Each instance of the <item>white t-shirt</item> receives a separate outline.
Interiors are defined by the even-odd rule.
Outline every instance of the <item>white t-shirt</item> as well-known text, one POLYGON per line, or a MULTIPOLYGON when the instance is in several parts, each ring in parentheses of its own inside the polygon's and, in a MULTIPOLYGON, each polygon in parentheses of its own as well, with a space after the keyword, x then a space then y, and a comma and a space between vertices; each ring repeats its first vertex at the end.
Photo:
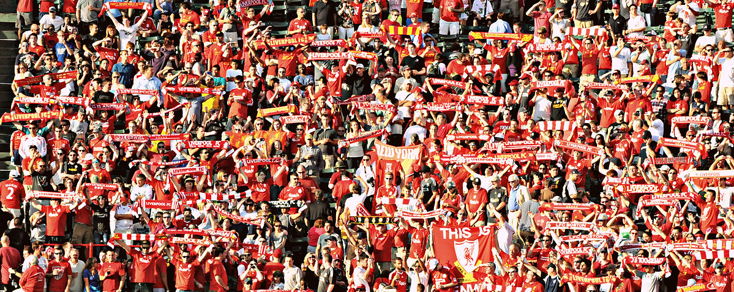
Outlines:
POLYGON ((69 288, 70 292, 81 292, 84 290, 83 273, 85 267, 85 263, 80 260, 75 264, 70 261, 69 262, 72 272, 76 274, 76 276, 72 278, 70 287, 69 288))
POLYGON ((719 77, 719 85, 723 87, 734 87, 734 58, 732 58, 724 61, 721 65, 721 69, 719 77))
POLYGON ((55 31, 59 31, 64 23, 63 18, 58 15, 57 14, 55 18, 51 18, 50 14, 46 14, 39 20, 39 24, 40 24, 42 28, 50 24, 54 26, 55 31))
POLYGON ((647 60, 648 67, 650 63, 651 65, 651 56, 648 50, 645 50, 641 52, 635 51, 632 55, 632 56, 640 54, 639 55, 638 59, 637 57, 637 62, 633 62, 633 71, 632 75, 634 75, 638 72, 644 68, 641 64, 643 60, 647 60))
POLYGON ((551 110, 552 102, 544 96, 538 96, 533 107, 533 112, 532 119, 536 121, 544 120, 549 121, 551 117, 551 110))
POLYGON ((704 36, 701 36, 697 39, 694 47, 703 47, 707 45, 715 45, 717 40, 715 35, 708 36, 702 35, 704 36))
POLYGON ((115 26, 118 31, 120 36, 120 47, 121 49, 125 49, 128 42, 132 42, 135 43, 137 38, 137 32, 139 28, 139 26, 135 24, 134 24, 129 27, 125 27, 124 25, 120 24, 115 26))
MULTIPOLYGON (((628 30, 635 29, 644 28, 647 26, 644 18, 641 14, 636 16, 629 19, 627 24, 628 30)), ((628 33, 629 38, 630 37, 637 37, 644 36, 644 29, 643 31, 637 32, 628 33)))
POLYGON ((619 54, 615 57, 613 54, 617 51, 618 47, 615 45, 610 48, 610 54, 612 54, 612 65, 612 70, 620 70, 621 74, 625 75, 629 73, 629 69, 628 64, 630 61, 631 56, 631 52, 629 48, 623 48, 619 54))
POLYGON ((364 268, 360 267, 356 267, 353 273, 353 283, 356 287, 360 285, 364 285, 365 289, 366 292, 371 292, 370 285, 368 282, 364 280, 365 275, 367 271, 364 268))
POLYGON ((132 230, 133 220, 127 219, 114 219, 114 216, 118 214, 123 215, 135 215, 136 213, 132 210, 132 205, 128 204, 129 205, 117 205, 117 208, 110 214, 114 222, 114 228, 115 226, 114 233, 128 233, 132 230))
POLYGON ((142 199, 148 200, 152 200, 153 198, 153 189, 150 185, 146 184, 142 185, 144 186, 140 186, 132 185, 130 189, 130 197, 131 201, 137 201, 139 197, 143 196, 142 197, 142 199))

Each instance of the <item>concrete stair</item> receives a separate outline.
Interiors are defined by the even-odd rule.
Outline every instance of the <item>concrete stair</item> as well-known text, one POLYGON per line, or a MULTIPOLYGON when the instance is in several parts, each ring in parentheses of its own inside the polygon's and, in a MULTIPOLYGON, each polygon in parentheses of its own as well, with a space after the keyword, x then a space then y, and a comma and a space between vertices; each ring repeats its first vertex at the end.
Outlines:
MULTIPOLYGON (((8 12, 9 8, 15 9, 15 4, 0 0, 0 114, 8 112, 14 97, 12 93, 10 85, 14 76, 13 70, 19 42, 14 28, 15 16, 15 12, 8 12)), ((10 159, 9 149, 10 135, 14 130, 12 124, 0 124, 0 180, 4 180, 8 178, 10 169, 12 169, 10 159)))

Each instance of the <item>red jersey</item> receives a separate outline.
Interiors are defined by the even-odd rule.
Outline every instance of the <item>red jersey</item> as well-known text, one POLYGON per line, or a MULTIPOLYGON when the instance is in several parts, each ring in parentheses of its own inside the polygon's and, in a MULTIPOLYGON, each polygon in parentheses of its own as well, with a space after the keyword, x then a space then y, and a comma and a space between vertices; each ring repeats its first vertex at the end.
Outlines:
POLYGON ((110 263, 106 262, 102 263, 99 269, 99 273, 102 275, 107 275, 105 279, 102 282, 102 291, 106 292, 115 291, 120 287, 120 282, 122 277, 126 274, 125 269, 122 263, 116 262, 110 263))
POLYGON ((423 1, 421 0, 407 0, 405 1, 406 3, 407 11, 406 15, 410 16, 413 13, 417 14, 418 19, 422 19, 423 1))
POLYGON ((14 179, 8 179, 0 183, 0 203, 4 206, 9 209, 21 209, 21 201, 25 196, 25 191, 23 185, 18 181, 14 179))
POLYGON ((188 263, 182 261, 177 258, 172 259, 172 263, 175 267, 176 272, 175 279, 175 288, 182 290, 197 290, 194 282, 194 276, 196 271, 200 264, 196 261, 188 263))
MULTIPOLYGON (((431 272, 430 275, 431 282, 433 283, 433 287, 438 287, 439 285, 443 285, 458 284, 456 277, 452 273, 450 269, 444 266, 441 267, 441 268, 431 272)), ((452 292, 455 288, 449 288, 445 289, 435 289, 436 291, 445 292, 452 292)))
POLYGON ((228 119, 236 116, 241 117, 246 117, 248 114, 249 106, 252 106, 254 103, 252 96, 252 91, 248 89, 240 88, 236 88, 229 92, 229 97, 226 104, 230 106, 228 115, 228 119))
MULTIPOLYGON (((290 31, 300 30, 304 31, 308 31, 310 32, 314 30, 310 21, 306 19, 299 19, 297 18, 292 20, 291 21, 287 30, 290 31)), ((301 35, 301 33, 299 33, 295 35, 301 35)))
POLYGON ((64 261, 61 262, 54 260, 50 262, 49 261, 46 271, 47 274, 57 273, 55 276, 51 276, 48 281, 48 292, 58 292, 65 291, 67 286, 69 277, 70 277, 72 272, 69 263, 64 261))
POLYGON ((132 270, 134 271, 130 282, 137 283, 155 283, 155 276, 156 262, 159 256, 157 253, 153 253, 143 254, 139 251, 135 250, 131 250, 129 254, 133 259, 133 266, 132 270))
POLYGON ((380 233, 375 229, 370 229, 370 237, 372 240, 372 244, 374 247, 375 260, 378 262, 388 262, 392 260, 392 248, 394 245, 395 229, 392 229, 384 233, 380 233))
POLYGON ((428 239, 430 232, 426 229, 413 229, 411 232, 411 242, 409 252, 409 258, 418 259, 422 259, 425 255, 426 248, 428 239))
POLYGON ((723 28, 732 28, 732 9, 734 6, 734 4, 730 3, 720 4, 716 4, 710 3, 709 6, 714 9, 715 18, 715 22, 714 26, 716 29, 723 28))
POLYGON ((342 79, 344 78, 344 74, 341 70, 341 68, 333 72, 329 69, 323 68, 322 72, 325 77, 326 75, 327 85, 331 96, 336 97, 341 97, 342 93, 341 94, 342 86, 342 79))
POLYGON ((24 292, 45 292, 45 285, 46 275, 45 271, 41 267, 37 265, 33 265, 23 272, 22 276, 19 283, 24 292))
POLYGON ((453 12, 450 8, 458 9, 463 7, 464 3, 460 0, 441 0, 440 9, 440 19, 449 22, 459 22, 459 13, 453 12))
POLYGON ((392 286, 396 288, 397 292, 406 292, 407 288, 408 274, 403 270, 393 270, 389 275, 389 280, 392 286))
POLYGON ((599 59, 599 50, 595 48, 588 49, 581 47, 580 51, 582 55, 582 67, 581 74, 591 74, 596 75, 598 71, 597 63, 599 59))
POLYGON ((479 211, 479 209, 482 205, 487 203, 487 194, 486 190, 481 188, 477 190, 473 188, 469 190, 468 189, 466 197, 465 202, 468 212, 475 213, 479 211))
POLYGON ((214 259, 210 259, 208 262, 210 280, 210 284, 209 291, 222 292, 227 291, 228 280, 225 268, 221 261, 214 259), (221 285, 215 280, 216 276, 222 277, 221 278, 223 286, 221 285))
POLYGON ((46 222, 47 226, 46 235, 49 236, 65 236, 66 232, 67 214, 70 213, 70 209, 66 206, 59 205, 55 208, 49 205, 50 206, 43 206, 40 211, 46 214, 46 222))

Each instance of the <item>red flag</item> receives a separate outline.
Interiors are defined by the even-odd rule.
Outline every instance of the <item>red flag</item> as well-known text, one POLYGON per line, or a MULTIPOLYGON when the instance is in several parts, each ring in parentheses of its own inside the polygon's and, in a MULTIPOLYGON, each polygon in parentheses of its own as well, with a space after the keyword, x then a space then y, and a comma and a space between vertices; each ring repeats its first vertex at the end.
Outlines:
POLYGON ((494 246, 495 226, 473 227, 454 227, 434 226, 432 232, 434 249, 437 258, 442 265, 446 266, 455 271, 460 277, 463 283, 475 282, 474 272, 479 265, 488 263, 493 261, 492 251, 492 246, 494 246))

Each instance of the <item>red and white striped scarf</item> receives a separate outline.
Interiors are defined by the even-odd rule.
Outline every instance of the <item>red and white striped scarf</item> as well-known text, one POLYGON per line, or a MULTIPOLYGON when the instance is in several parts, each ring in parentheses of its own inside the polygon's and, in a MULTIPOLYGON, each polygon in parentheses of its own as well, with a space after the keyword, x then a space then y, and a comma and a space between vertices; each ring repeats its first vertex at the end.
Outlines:
POLYGON ((618 84, 614 84, 598 82, 591 82, 586 84, 584 88, 588 90, 598 89, 615 90, 627 91, 628 89, 626 86, 618 84))
POLYGON ((570 27, 568 31, 569 36, 570 35, 577 36, 592 36, 596 37, 601 36, 607 36, 608 34, 605 28, 599 27, 582 28, 578 27, 570 27))
POLYGON ((82 186, 86 189, 102 190, 111 191, 118 190, 119 186, 115 184, 99 183, 86 183, 82 186))
POLYGON ((683 124, 691 124, 704 125, 708 125, 711 120, 711 118, 710 117, 702 116, 677 116, 672 118, 671 123, 672 121, 672 127, 674 128, 678 126, 676 125, 683 124))
POLYGON ((542 132, 549 131, 573 131, 576 127, 575 123, 570 121, 539 121, 536 125, 538 131, 542 132))
POLYGON ((243 159, 242 162, 246 165, 269 165, 280 164, 283 162, 283 158, 279 157, 274 157, 276 158, 267 158, 247 159, 243 159))
POLYGON ((684 171, 678 176, 684 179, 689 178, 723 178, 734 177, 734 170, 712 170, 708 171, 697 170, 693 171, 684 171))
POLYGON ((483 75, 489 73, 493 73, 493 74, 497 72, 501 69, 499 65, 495 64, 488 64, 486 65, 478 65, 466 66, 464 69, 464 75, 466 76, 470 76, 474 74, 475 73, 481 73, 481 75, 483 75))
POLYGON ((314 40, 311 44, 310 46, 315 47, 332 47, 336 46, 337 47, 346 47, 347 45, 347 41, 343 39, 337 39, 333 40, 314 40))
POLYGON ((730 249, 732 250, 711 250, 695 251, 691 252, 691 256, 692 255, 698 260, 710 259, 714 259, 718 258, 721 259, 734 258, 734 249, 730 249))
POLYGON ((487 291, 508 292, 532 292, 533 290, 534 289, 521 287, 513 286, 508 286, 492 284, 483 283, 482 288, 480 291, 487 291))
POLYGON ((693 163, 693 157, 688 156, 690 157, 658 157, 652 158, 652 162, 656 165, 671 164, 681 163, 682 164, 688 164, 693 163))

